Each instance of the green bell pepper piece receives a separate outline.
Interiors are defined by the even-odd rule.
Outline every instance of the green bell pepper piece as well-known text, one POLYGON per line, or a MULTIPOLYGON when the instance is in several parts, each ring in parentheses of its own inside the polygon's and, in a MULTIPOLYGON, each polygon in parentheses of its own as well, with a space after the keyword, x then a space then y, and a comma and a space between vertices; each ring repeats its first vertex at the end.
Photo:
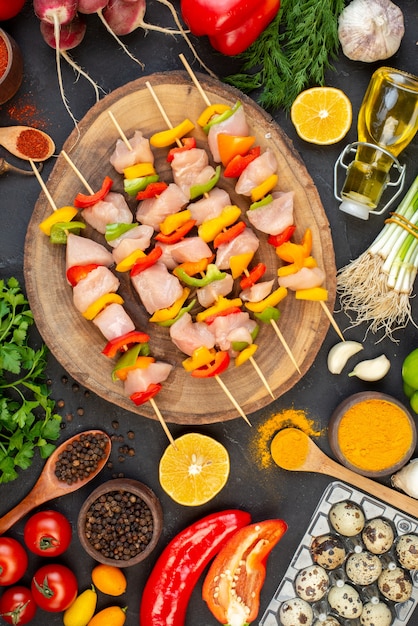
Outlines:
POLYGON ((271 306, 267 306, 264 310, 258 313, 254 313, 254 316, 261 321, 265 323, 267 323, 271 321, 272 320, 277 321, 280 317, 281 313, 280 312, 277 308, 271 306))
POLYGON ((215 173, 210 180, 205 183, 194 185, 190 187, 190 199, 193 200, 200 196, 201 196, 207 193, 215 187, 219 180, 220 176, 221 168, 219 164, 216 168, 215 173))
POLYGON ((87 228, 86 227, 85 223, 77 221, 73 221, 69 222, 58 222, 52 225, 50 235, 50 239, 51 243, 56 244, 65 244, 67 241, 67 233, 71 232, 78 235, 81 229, 87 228))
POLYGON ((265 206, 269 204, 273 201, 273 197, 271 193, 265 196, 265 197, 258 201, 251 204, 249 208, 251 210, 257 209, 261 207, 265 206))
POLYGON ((137 343, 132 347, 125 352, 123 354, 117 362, 114 367, 112 371, 112 380, 117 381, 118 379, 116 375, 116 372, 121 369, 134 365, 136 361, 139 356, 149 356, 150 352, 149 343, 137 343))
POLYGON ((221 114, 216 116, 212 119, 203 127, 203 131, 208 134, 211 127, 226 120, 230 117, 242 106, 240 101, 237 101, 232 108, 225 111, 221 114))
POLYGON ((124 191, 129 195, 134 197, 139 191, 143 191, 150 183, 158 182, 160 176, 156 175, 147 176, 131 179, 124 179, 124 191))
POLYGON ((106 241, 112 241, 116 239, 125 233, 134 228, 138 225, 134 223, 113 223, 106 225, 105 237, 106 241))
POLYGON ((212 264, 208 264, 205 276, 201 278, 197 278, 189 275, 179 266, 176 270, 176 274, 179 279, 183 282, 189 286, 198 287, 204 287, 217 280, 220 280, 226 277, 226 273, 219 270, 216 265, 212 264))

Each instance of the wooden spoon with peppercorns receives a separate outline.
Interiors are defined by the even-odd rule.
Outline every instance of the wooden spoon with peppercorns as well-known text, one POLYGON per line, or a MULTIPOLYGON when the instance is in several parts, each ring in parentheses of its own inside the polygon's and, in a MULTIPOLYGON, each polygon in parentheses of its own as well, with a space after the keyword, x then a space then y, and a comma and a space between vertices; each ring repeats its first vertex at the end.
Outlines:
POLYGON ((43 503, 78 490, 94 478, 104 467, 109 457, 111 449, 111 441, 107 433, 99 430, 88 430, 75 435, 58 446, 48 459, 36 483, 24 499, 10 511, 0 519, 0 535, 8 530, 30 511, 43 503))
POLYGON ((55 145, 52 139, 44 132, 28 126, 22 126, 18 126, 0 127, 0 144, 12 154, 24 160, 31 160, 35 162, 43 161, 51 157, 55 150, 55 145))

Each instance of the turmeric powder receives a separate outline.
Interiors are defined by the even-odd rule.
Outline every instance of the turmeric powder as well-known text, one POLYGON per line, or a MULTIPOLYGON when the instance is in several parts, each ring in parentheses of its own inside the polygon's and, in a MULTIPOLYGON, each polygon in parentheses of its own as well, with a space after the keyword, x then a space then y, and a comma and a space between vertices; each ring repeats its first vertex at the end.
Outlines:
POLYGON ((277 433, 272 442, 271 447, 271 454, 274 461, 281 467, 288 470, 294 470, 300 468, 306 460, 309 449, 309 439, 300 429, 292 428, 284 428, 277 433))
POLYGON ((371 399, 358 402, 348 409, 341 419, 338 429, 337 437, 340 450, 350 464, 362 470, 369 471, 381 471, 391 467, 403 459, 410 448, 414 437, 412 426, 406 413, 394 403, 381 399, 371 399))

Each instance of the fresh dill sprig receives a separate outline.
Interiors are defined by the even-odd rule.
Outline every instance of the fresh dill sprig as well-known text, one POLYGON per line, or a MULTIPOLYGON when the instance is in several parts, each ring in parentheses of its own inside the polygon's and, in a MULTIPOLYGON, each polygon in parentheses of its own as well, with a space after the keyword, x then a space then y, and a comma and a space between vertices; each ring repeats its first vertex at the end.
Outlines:
POLYGON ((331 67, 331 59, 335 57, 339 46, 338 31, 338 17, 344 7, 345 0, 333 0, 325 2, 314 0, 282 0, 280 9, 277 15, 253 44, 237 58, 243 61, 241 72, 225 77, 224 81, 247 93, 261 89, 258 99, 260 105, 269 110, 275 110, 282 107, 286 110, 290 110, 292 103, 300 92, 309 86, 324 84, 326 70, 331 67))

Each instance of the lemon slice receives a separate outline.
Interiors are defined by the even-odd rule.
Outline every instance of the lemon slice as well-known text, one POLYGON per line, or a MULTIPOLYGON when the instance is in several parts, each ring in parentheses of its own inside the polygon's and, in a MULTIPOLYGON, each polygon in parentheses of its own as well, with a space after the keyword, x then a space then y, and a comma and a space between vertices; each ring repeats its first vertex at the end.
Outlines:
POLYGON ((229 455, 226 449, 222 444, 210 437, 197 433, 189 433, 175 439, 175 446, 170 444, 165 451, 160 461, 159 468, 159 477, 161 486, 164 490, 175 502, 187 506, 199 506, 211 500, 226 484, 229 474, 230 466, 229 455))
POLYGON ((299 136, 305 141, 320 145, 328 145, 336 143, 345 137, 351 126, 352 120, 352 106, 350 100, 343 91, 332 87, 314 87, 301 92, 294 101, 291 108, 291 119, 299 136))

